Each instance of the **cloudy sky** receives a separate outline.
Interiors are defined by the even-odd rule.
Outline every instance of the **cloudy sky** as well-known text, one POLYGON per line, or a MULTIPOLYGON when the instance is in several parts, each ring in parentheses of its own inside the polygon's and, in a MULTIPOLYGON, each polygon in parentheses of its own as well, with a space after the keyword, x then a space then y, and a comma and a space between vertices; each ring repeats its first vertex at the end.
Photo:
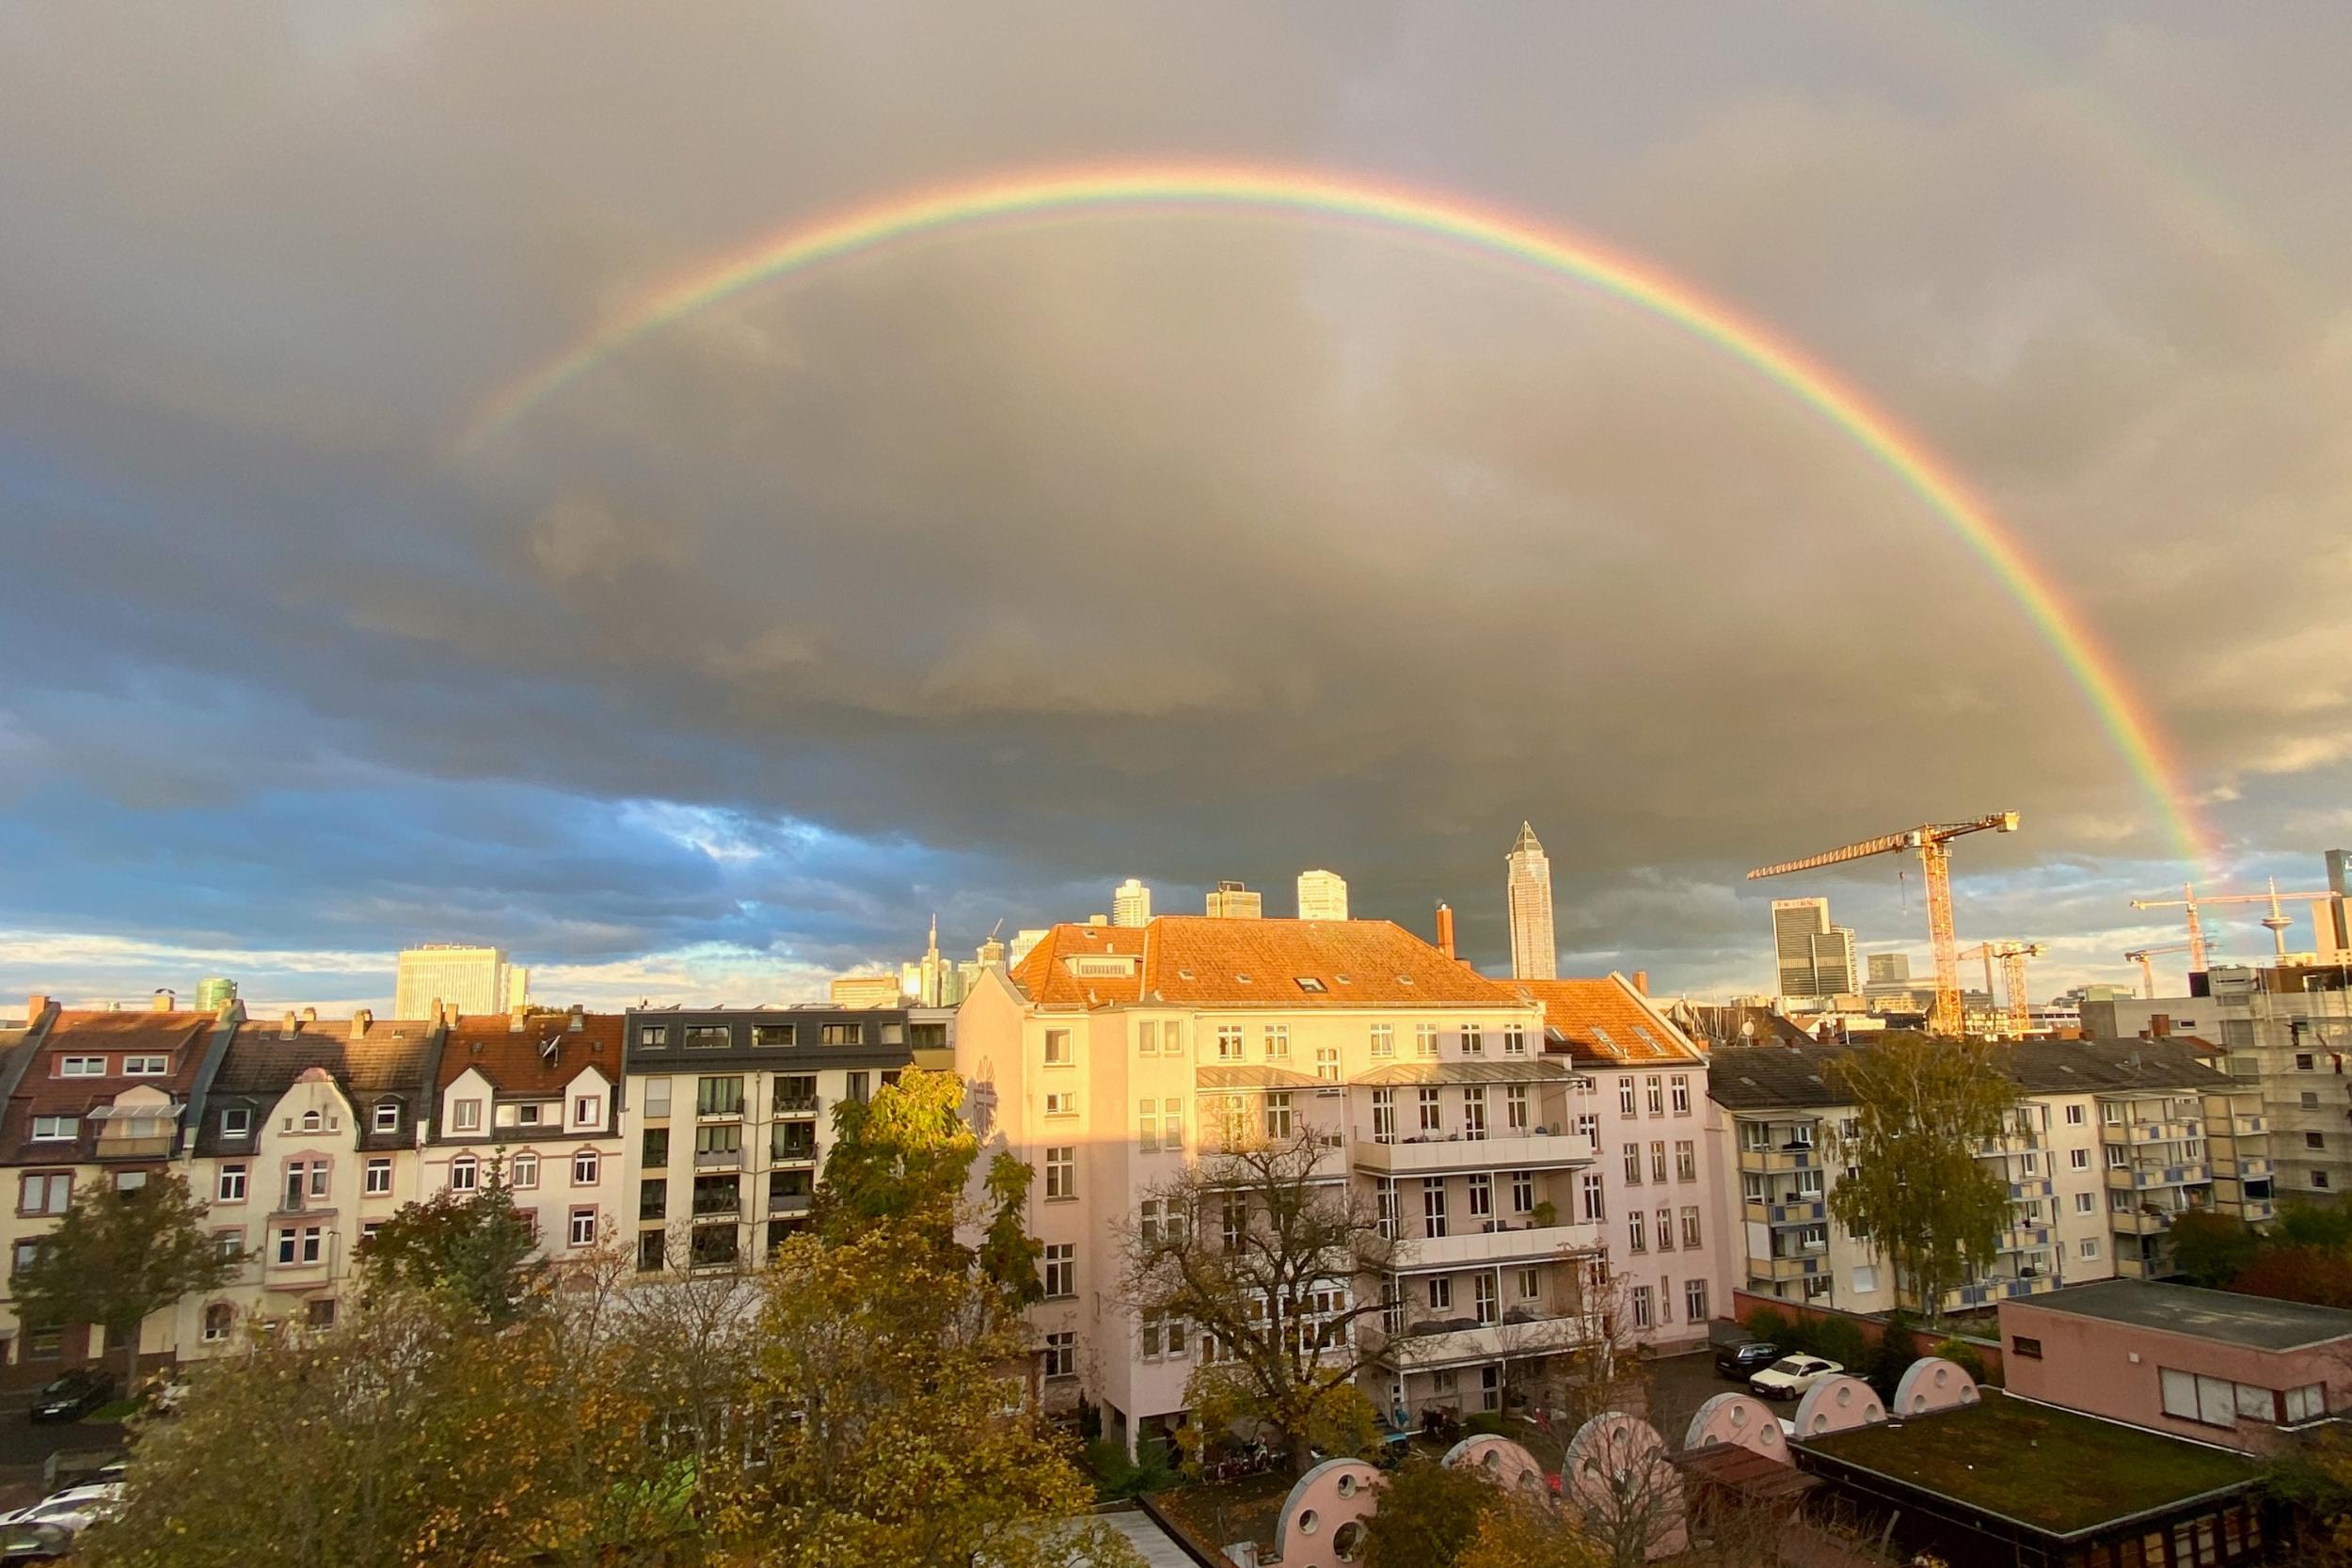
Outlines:
MULTIPOLYGON (((2129 977, 2119 951, 2178 927, 2124 901, 2182 879, 2314 886, 2321 849, 2352 841, 2352 120, 2341 107, 2352 8, 1803 0, 1791 6, 18 6, 0 13, 0 988, 95 999, 233 973, 256 1000, 386 999, 392 948, 428 939, 503 942, 553 1001, 806 996, 827 972, 911 952, 934 910, 947 943, 1106 908, 1110 882, 1139 874, 1176 910, 1235 876, 1284 911, 1298 868, 1340 869, 1359 911, 1420 926, 1448 898, 1476 958, 1502 960, 1502 856, 1527 817, 1552 853, 1565 969, 1643 968, 1677 990, 1763 987, 1769 897, 1824 892, 1871 948, 1918 944, 1900 858, 1749 887, 1742 869, 1915 823, 2020 809, 2026 832, 1961 847, 1962 934, 2052 942, 2037 985, 2129 977), (1233 160, 1416 186, 1592 240, 1708 293, 1834 368, 1968 479, 2096 630, 2169 744, 2215 854, 2192 870, 2050 645, 1980 560, 1849 438, 1759 375, 1667 323, 1583 288, 1383 230, 1228 210, 999 225, 878 249, 730 299, 615 354, 470 453, 455 444, 481 404, 664 283, 769 235, 898 192, 1041 167, 1233 160)), ((2225 948, 2266 943, 2249 917, 2225 924, 2225 948)))

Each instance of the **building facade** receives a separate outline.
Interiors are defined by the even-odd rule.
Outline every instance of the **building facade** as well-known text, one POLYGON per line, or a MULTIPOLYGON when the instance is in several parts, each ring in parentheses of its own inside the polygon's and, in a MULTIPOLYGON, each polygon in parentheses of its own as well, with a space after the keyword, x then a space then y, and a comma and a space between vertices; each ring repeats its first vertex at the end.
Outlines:
POLYGON ((1528 822, 1524 823, 1506 859, 1506 896, 1512 949, 1513 974, 1515 978, 1548 980, 1557 976, 1557 954, 1549 859, 1528 822))
MULTIPOLYGON (((793 1007, 718 1010, 637 1010, 626 1017, 626 1088, 633 1144, 626 1159, 636 1187, 626 1202, 626 1230, 643 1273, 755 1265, 788 1234, 806 1224, 835 1102, 866 1099, 914 1064, 912 1024, 906 1008, 793 1007)), ((946 1053, 953 1046, 945 1016, 921 1018, 927 1050, 946 1053)))
MULTIPOLYGON (((1384 1312, 1359 1321, 1371 1364, 1365 1390, 1380 1410, 1492 1409, 1544 1357, 1591 1338, 1587 1320, 1613 1253, 1596 1142, 1601 1089, 1566 1046, 1549 1047, 1545 1006, 1516 984, 1492 980, 1387 921, 1224 921, 1164 915, 1141 930, 1076 925, 1056 927, 1017 970, 987 975, 959 1012, 956 1060, 981 1138, 1037 1168, 1029 1228, 1042 1243, 1048 1299, 1033 1309, 1049 1402, 1090 1400, 1104 1408, 1107 1430, 1126 1442, 1182 1421, 1186 1380, 1206 1347, 1182 1328, 1140 1320, 1121 1298, 1123 1245, 1191 1159, 1232 1126, 1283 1138, 1308 1132, 1328 1148, 1329 1179, 1402 1245, 1392 1273, 1332 1282, 1337 1300, 1378 1291, 1384 1312)), ((1678 1301, 1672 1320, 1645 1332, 1684 1334, 1678 1301)), ((1645 1010, 1661 1037, 1676 1031, 1645 1010)))
POLYGON ((1346 881, 1337 874, 1324 869, 1312 869, 1301 873, 1297 879, 1297 913, 1299 919, 1344 921, 1349 918, 1348 892, 1346 881))
POLYGON ((465 1015, 499 1014, 528 1003, 528 969, 510 964, 506 951, 499 947, 458 944, 429 944, 399 952, 396 962, 394 1017, 409 1019, 435 1018, 453 1008, 465 1015))
POLYGON ((1111 920, 1113 925, 1123 927, 1141 927, 1150 921, 1152 911, 1152 896, 1150 888, 1136 878, 1129 878, 1113 888, 1111 920))
MULTIPOLYGON (((2028 1041, 2000 1048, 2020 1097, 2004 1133, 1982 1144, 1978 1156, 2008 1183, 2012 1207, 1995 1263, 1983 1276, 1947 1294, 1940 1307, 1951 1312, 2048 1292, 2063 1284, 2114 1277, 2160 1277, 2172 1272, 2167 1234, 2181 1213, 2207 1208, 2258 1222, 2273 1214, 2266 1131, 2258 1100, 2211 1066, 2212 1053, 2182 1041, 2028 1041)), ((1837 1140, 1853 1131, 1852 1107, 1840 1101, 1830 1068, 1842 1055, 1869 1046, 1777 1045, 1719 1050, 1711 1061, 1712 1132, 1724 1148, 1720 1212, 1744 1234, 1743 1288, 1751 1292, 1865 1312, 1925 1307, 1899 1297, 1891 1272, 1870 1246, 1847 1233, 1829 1212, 1828 1197, 1846 1168, 1837 1140)))
MULTIPOLYGON (((1206 895, 1205 912, 1209 917, 1231 919, 1258 919, 1263 917, 1263 895, 1237 881, 1221 880, 1206 895)), ((1016 943, 1017 954, 1014 961, 1019 962, 1027 956, 1027 950, 1021 950, 1016 943)), ((1021 935, 1025 940, 1033 934, 1025 930, 1021 935)), ((1049 933, 1037 932, 1041 940, 1049 933)))

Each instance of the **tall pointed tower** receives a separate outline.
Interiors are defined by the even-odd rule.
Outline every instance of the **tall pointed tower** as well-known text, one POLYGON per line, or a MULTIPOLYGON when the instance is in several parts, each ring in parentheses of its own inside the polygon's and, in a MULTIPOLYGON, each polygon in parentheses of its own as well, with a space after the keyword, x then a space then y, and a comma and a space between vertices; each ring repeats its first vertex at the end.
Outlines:
POLYGON ((1506 893, 1509 911, 1514 977, 1521 979, 1556 979, 1557 961, 1549 859, 1528 822, 1524 822, 1506 861, 1506 893))

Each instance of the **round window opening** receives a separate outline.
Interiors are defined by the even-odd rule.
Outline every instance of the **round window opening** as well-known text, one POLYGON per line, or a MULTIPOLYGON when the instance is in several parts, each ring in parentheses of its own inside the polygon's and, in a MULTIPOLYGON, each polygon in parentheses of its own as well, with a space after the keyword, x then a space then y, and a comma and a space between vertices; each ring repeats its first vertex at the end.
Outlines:
POLYGON ((1359 1555, 1364 1534, 1364 1528, 1359 1522, 1350 1521, 1343 1524, 1334 1532, 1333 1548, 1338 1560, 1343 1562, 1355 1561, 1359 1555))
POLYGON ((1320 1524, 1319 1515, 1314 1510, 1305 1510, 1297 1516, 1297 1524, 1301 1533, 1311 1536, 1316 1533, 1320 1524))

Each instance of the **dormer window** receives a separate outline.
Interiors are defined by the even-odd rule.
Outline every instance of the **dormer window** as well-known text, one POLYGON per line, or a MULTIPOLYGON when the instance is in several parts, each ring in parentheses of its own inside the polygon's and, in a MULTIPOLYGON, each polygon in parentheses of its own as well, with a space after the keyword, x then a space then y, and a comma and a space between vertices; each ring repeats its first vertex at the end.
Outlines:
POLYGON ((386 1101, 377 1102, 373 1111, 373 1131, 378 1133, 395 1133, 400 1131, 401 1119, 401 1104, 395 1101, 386 1101))
POLYGON ((322 1111, 314 1108, 304 1112, 300 1119, 300 1130, 306 1133, 321 1132, 324 1128, 325 1120, 322 1111))
POLYGON ((220 1116, 220 1133, 225 1138, 243 1138, 251 1134, 252 1112, 248 1107, 229 1107, 222 1110, 220 1116))

